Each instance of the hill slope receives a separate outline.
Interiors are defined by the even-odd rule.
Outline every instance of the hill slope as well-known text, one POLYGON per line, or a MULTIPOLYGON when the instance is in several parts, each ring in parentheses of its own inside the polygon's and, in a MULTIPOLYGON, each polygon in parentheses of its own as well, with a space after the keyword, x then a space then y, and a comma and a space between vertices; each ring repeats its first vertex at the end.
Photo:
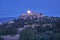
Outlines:
POLYGON ((16 19, 18 17, 9 17, 5 18, 0 18, 0 23, 4 23, 9 21, 12 20, 16 19))
MULTIPOLYGON (((21 37, 18 37, 18 40, 60 40, 60 17, 54 17, 44 16, 44 15, 40 13, 32 12, 33 13, 23 14, 16 19, 13 20, 6 23, 4 23, 1 25, 0 26, 0 35, 4 37, 1 38, 5 39, 3 38, 6 37, 8 39, 10 39, 6 36, 8 35, 10 35, 14 36, 15 35, 17 34, 21 37), (4 36, 4 35, 5 35, 5 36, 4 36)), ((11 37, 12 36, 10 36, 10 37, 11 37)), ((14 38, 15 37, 13 37, 13 38, 14 38)))

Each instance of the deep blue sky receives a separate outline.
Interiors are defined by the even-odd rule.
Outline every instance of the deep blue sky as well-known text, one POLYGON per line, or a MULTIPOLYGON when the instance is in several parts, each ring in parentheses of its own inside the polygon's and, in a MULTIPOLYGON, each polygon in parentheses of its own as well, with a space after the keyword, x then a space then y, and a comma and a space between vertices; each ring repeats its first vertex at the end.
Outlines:
POLYGON ((60 0, 0 0, 0 18, 5 17, 16 17, 22 14, 22 13, 26 13, 27 10, 33 10, 31 11, 41 12, 46 15, 51 16, 60 16, 60 0))

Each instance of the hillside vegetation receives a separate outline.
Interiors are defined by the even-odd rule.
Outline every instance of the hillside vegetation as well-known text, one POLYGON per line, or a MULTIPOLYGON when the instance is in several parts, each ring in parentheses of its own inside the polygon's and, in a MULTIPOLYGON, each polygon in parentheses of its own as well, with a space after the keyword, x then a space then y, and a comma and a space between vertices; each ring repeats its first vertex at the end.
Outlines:
POLYGON ((52 17, 46 16, 42 16, 42 14, 34 14, 32 15, 22 15, 18 17, 18 18, 8 22, 0 24, 0 36, 10 35, 15 36, 13 35, 19 34, 20 36, 18 40, 60 40, 60 17, 52 17))

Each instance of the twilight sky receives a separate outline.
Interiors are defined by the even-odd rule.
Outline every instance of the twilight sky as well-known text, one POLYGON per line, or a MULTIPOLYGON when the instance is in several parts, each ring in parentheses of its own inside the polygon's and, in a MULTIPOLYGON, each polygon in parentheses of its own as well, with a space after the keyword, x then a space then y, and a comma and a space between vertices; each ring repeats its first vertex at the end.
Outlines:
POLYGON ((26 13, 27 10, 33 10, 31 11, 41 12, 46 15, 51 16, 59 16, 60 18, 60 0, 0 0, 0 18, 5 17, 17 17, 23 13, 26 13))

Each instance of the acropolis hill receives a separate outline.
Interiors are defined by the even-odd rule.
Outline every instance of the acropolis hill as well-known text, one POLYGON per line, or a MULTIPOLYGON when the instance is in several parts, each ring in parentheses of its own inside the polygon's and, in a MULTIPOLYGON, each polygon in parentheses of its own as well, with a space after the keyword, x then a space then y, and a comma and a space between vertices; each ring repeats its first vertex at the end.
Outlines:
POLYGON ((3 23, 1 24, 0 22, 0 39, 9 40, 60 40, 60 17, 52 17, 46 16, 42 13, 35 12, 28 10, 26 14, 24 14, 20 15, 17 19, 12 20, 5 23, 3 23))
POLYGON ((18 17, 23 18, 32 17, 36 17, 41 18, 39 17, 44 17, 46 16, 42 13, 35 12, 28 10, 26 14, 22 14, 22 15, 18 17))

